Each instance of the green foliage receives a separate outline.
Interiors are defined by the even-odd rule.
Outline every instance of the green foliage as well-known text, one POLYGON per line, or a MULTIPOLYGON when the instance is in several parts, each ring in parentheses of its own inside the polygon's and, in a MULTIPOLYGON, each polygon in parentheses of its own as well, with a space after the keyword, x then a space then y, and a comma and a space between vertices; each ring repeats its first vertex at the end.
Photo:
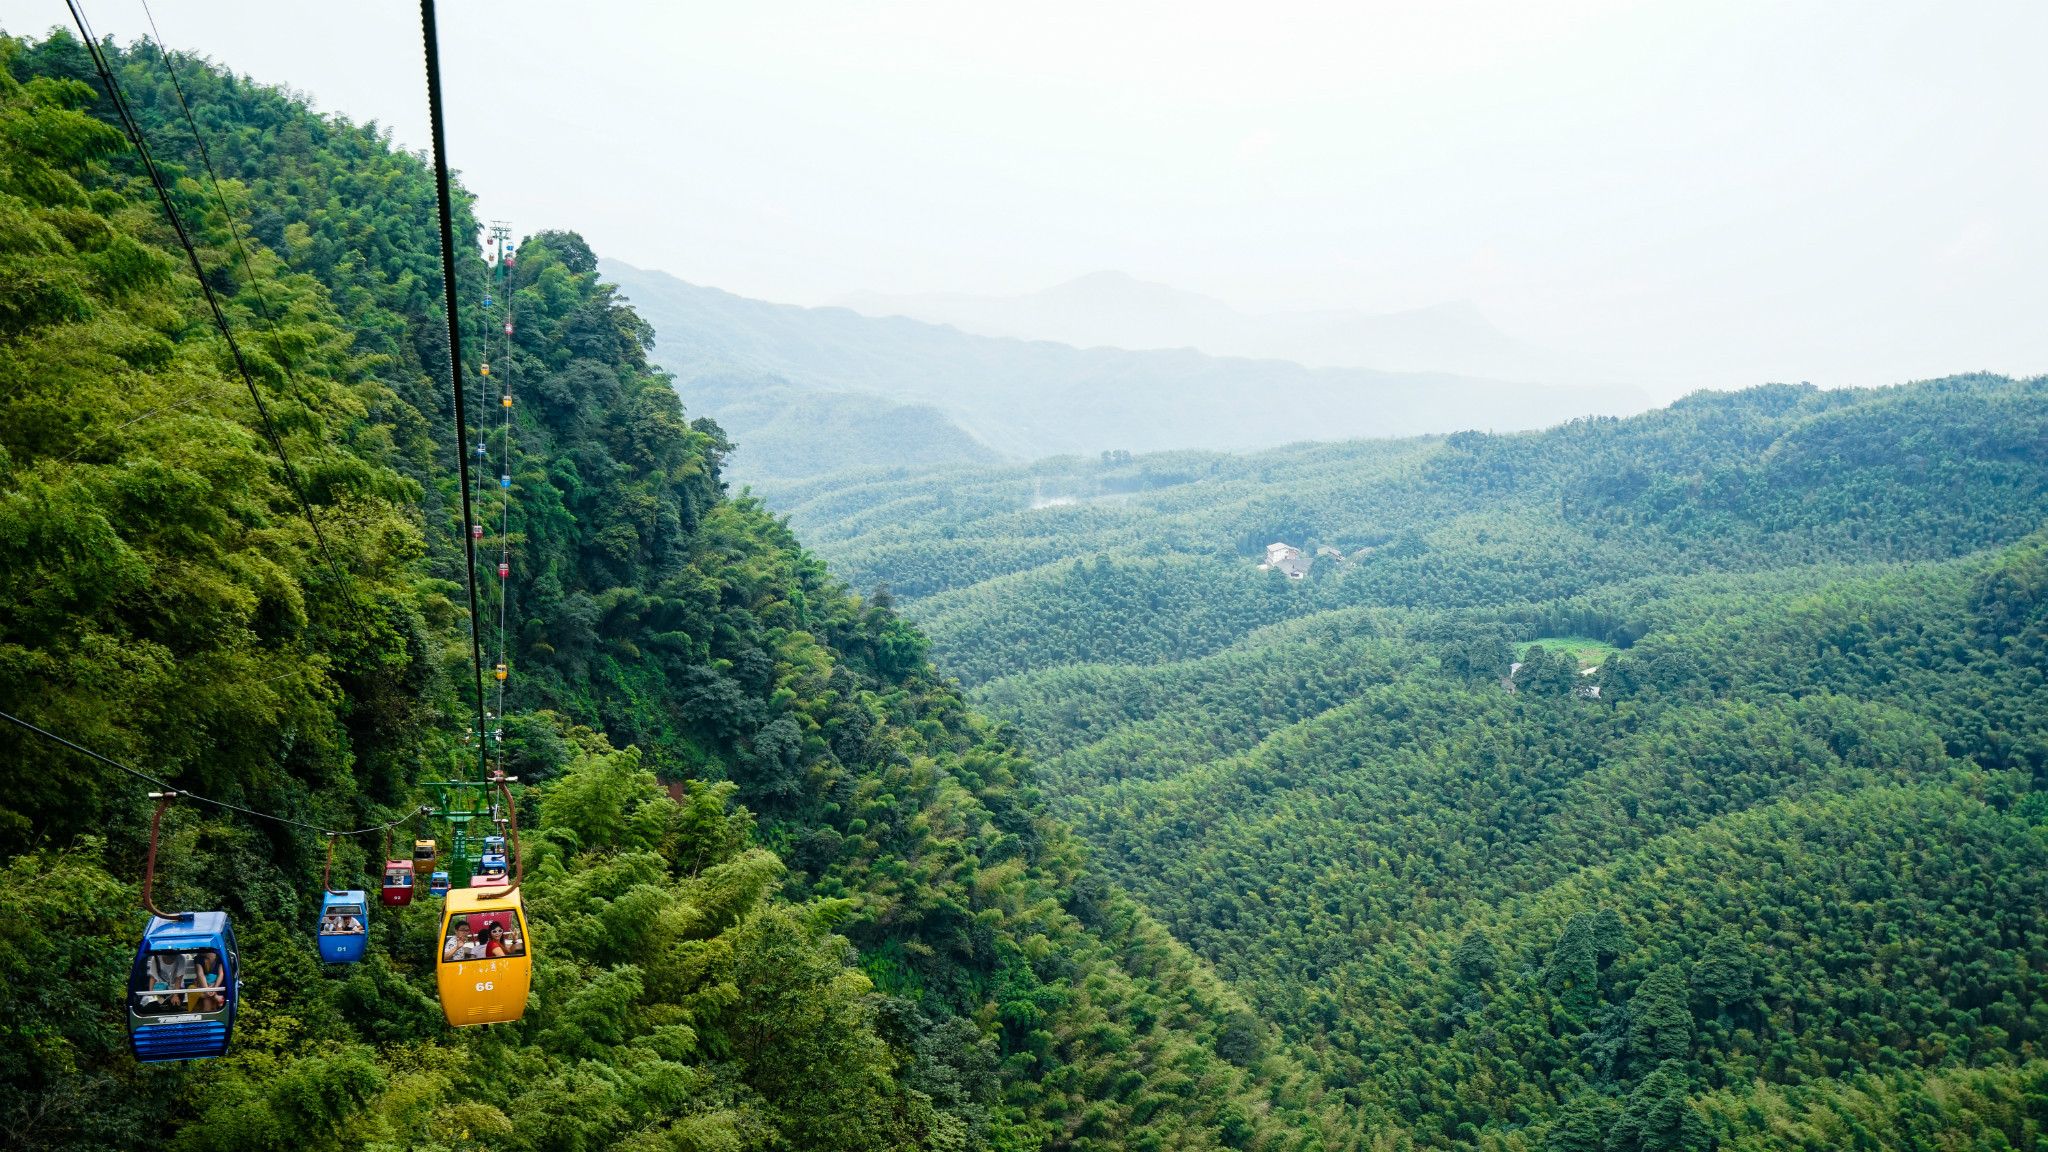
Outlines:
POLYGON ((1615 1126, 1617 1108, 1612 1101, 1596 1093, 1586 1092, 1572 1099, 1560 1109, 1558 1116, 1545 1133, 1541 1146, 1543 1152, 1606 1152, 1608 1134, 1615 1126))
POLYGON ((1690 1056, 1693 1024, 1684 977, 1675 965, 1668 964, 1651 972, 1628 1001, 1628 1054, 1634 1074, 1645 1077, 1667 1060, 1682 1061, 1690 1056))
POLYGON ((1609 1152, 1707 1152, 1713 1146, 1709 1132, 1689 1098, 1690 1083, 1679 1060, 1661 1062, 1629 1094, 1607 1137, 1609 1152))
POLYGON ((653 773, 639 767, 641 758, 637 748, 624 751, 580 756, 550 788, 541 826, 548 831, 569 833, 574 844, 589 849, 657 850, 669 834, 673 803, 661 804, 667 797, 653 773))
MULTIPOLYGON (((1295 667, 1240 649, 1174 669, 1088 669, 1059 695, 986 695, 1056 751, 1047 773, 1109 870, 1306 1047, 1301 1058, 1373 1116, 1418 1132, 1542 1127, 1561 1141, 1584 1124, 1562 1110, 1575 1082, 1622 1102, 1670 1059, 1686 1070, 1685 1099, 1914 1069, 1930 1076, 1950 1062, 2023 1060, 2041 1040, 2029 1007, 2044 997, 2030 967, 2048 848, 2017 815, 2040 761, 2027 757, 2046 710, 2031 666, 1999 658, 1971 613, 1973 590, 2006 560, 1993 557, 1909 573, 1837 573, 1828 599, 1808 596, 1805 577, 1733 590, 1669 588, 1653 610, 1665 623, 1595 675, 1603 696, 1543 695, 1443 675, 1423 654, 1434 644, 1430 617, 1330 619, 1261 635, 1355 670, 1364 647, 1330 639, 1370 627, 1382 649, 1412 646, 1402 674, 1310 716, 1281 715, 1262 740, 1183 738, 1175 699, 1143 696, 1139 684, 1231 682, 1252 700, 1295 667), (1167 771, 1131 771, 1127 750, 1156 735, 1196 754, 1167 771), (1488 979, 1482 941, 1503 957, 1488 979), (1119 698, 1150 701, 1143 709, 1104 708, 1119 698)), ((1660 1139, 1684 1146, 1698 1135, 1673 1103, 1660 1139)))
POLYGON ((1461 979, 1468 983, 1476 984, 1492 979, 1500 970, 1500 958, 1494 945, 1484 932, 1476 929, 1467 933, 1451 957, 1461 979))

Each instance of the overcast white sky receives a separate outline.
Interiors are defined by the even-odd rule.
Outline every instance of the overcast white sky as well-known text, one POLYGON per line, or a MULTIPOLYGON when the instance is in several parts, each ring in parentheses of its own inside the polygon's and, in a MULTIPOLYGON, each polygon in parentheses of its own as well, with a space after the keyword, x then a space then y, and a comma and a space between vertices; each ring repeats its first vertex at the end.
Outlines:
MULTIPOLYGON (((1353 0, 1349 3, 915 2, 581 3, 445 0, 441 14, 453 160, 489 214, 521 229, 576 227, 605 255, 764 299, 817 304, 851 289, 1023 293, 1104 268, 1206 292, 1247 310, 1338 307, 1390 310, 1469 298, 1510 335, 1618 367, 1617 375, 1659 389, 1803 379, 1826 385, 1887 382, 1967 369, 2047 372, 2048 67, 2048 5, 2028 0, 1650 3, 1627 0, 1353 0)), ((403 144, 427 143, 416 8, 405 3, 154 0, 164 38, 259 78, 310 92, 321 109, 391 124, 403 144)), ((5 0, 7 30, 37 35, 66 16, 58 0, 5 0)), ((126 41, 145 29, 138 0, 88 0, 94 24, 126 41)))

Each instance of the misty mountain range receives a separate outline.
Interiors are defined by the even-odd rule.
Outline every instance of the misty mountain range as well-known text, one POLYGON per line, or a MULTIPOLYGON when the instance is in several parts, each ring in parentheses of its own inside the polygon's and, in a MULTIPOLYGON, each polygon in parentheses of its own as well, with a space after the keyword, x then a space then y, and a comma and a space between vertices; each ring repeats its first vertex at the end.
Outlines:
POLYGON ((1307 366, 1286 360, 1213 356, 1190 348, 1133 350, 970 334, 955 327, 900 316, 873 317, 842 307, 808 308, 749 299, 608 259, 600 270, 657 330, 656 361, 670 372, 692 413, 713 415, 740 446, 729 469, 737 480, 794 478, 850 468, 1187 448, 1240 451, 1292 442, 1442 432, 1472 427, 1506 430, 1546 426, 1583 415, 1630 413, 1650 404, 1643 392, 1629 386, 1525 384, 1439 372, 1307 366))
POLYGON ((1104 346, 1135 350, 1189 348, 1215 356, 1287 360, 1311 367, 1354 367, 1406 372, 1427 371, 1541 383, 1580 384, 1613 378, 1594 366, 1513 340, 1494 327, 1469 300, 1382 315, 1346 309, 1245 314, 1212 297, 1106 270, 1083 276, 1039 292, 1018 296, 857 292, 840 296, 834 303, 871 317, 902 316, 985 336, 1049 340, 1084 348, 1104 346))

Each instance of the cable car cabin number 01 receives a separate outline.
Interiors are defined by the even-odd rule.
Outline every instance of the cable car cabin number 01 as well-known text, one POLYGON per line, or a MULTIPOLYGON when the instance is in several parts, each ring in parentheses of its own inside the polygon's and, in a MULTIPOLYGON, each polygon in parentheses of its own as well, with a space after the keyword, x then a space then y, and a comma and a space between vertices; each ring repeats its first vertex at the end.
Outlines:
POLYGON ((322 960, 329 963, 351 963, 361 961, 366 951, 368 914, 366 894, 362 889, 324 894, 322 914, 318 927, 318 944, 322 960))
POLYGON ((516 890, 503 895, 490 890, 456 889, 447 894, 441 925, 441 951, 437 968, 437 986, 444 1014, 450 1026, 463 1026, 520 1020, 529 993, 531 957, 524 923, 522 894, 516 890))

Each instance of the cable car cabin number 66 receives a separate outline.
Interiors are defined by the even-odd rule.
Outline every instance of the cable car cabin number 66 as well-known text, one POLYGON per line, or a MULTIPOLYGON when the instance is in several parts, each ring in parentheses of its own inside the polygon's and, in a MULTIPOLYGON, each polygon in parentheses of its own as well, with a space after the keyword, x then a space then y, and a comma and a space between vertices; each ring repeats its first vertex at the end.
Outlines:
POLYGON ((451 1026, 462 1026, 516 1021, 522 1017, 530 986, 531 952, 523 917, 522 893, 495 886, 449 891, 443 911, 436 981, 445 1018, 451 1026))

